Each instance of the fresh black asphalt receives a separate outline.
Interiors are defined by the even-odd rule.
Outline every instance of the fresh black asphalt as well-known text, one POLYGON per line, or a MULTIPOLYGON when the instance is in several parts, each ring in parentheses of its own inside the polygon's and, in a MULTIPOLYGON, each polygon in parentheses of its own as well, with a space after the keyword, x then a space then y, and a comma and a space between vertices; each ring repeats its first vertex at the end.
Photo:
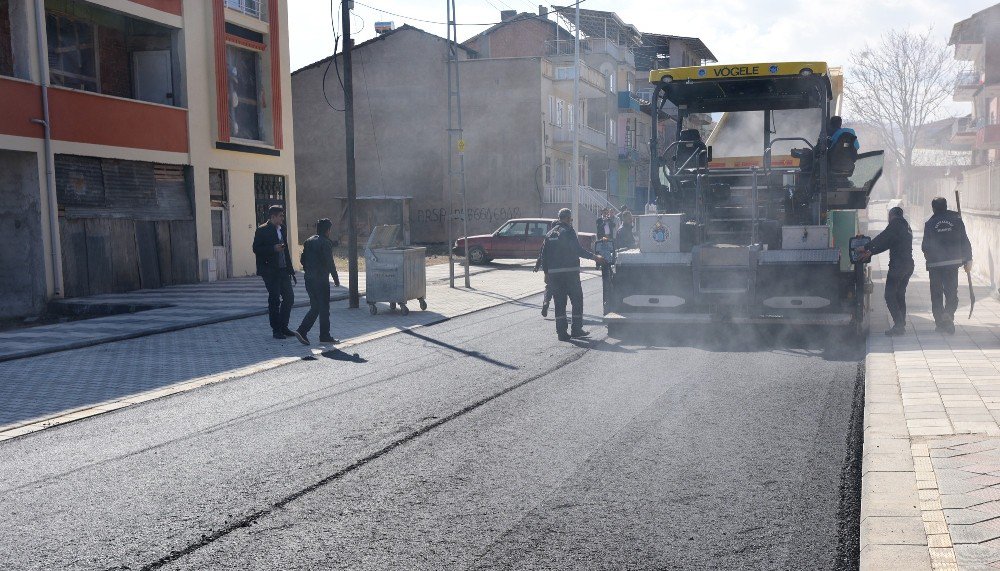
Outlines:
MULTIPOLYGON (((684 330, 669 336, 630 333, 612 340, 595 320, 592 341, 558 343, 552 322, 539 317, 537 297, 357 346, 358 358, 338 352, 0 443, 0 567, 16 569, 856 569, 861 350, 803 340, 801 332, 684 330)), ((589 313, 596 313, 600 283, 585 282, 589 313)))

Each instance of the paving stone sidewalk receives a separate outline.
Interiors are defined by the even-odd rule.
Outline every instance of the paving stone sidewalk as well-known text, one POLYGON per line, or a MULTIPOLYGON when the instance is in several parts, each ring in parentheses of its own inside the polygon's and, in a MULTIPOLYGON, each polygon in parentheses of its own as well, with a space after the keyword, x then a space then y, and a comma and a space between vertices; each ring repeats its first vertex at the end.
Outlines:
MULTIPOLYGON (((266 315, 234 320, 0 363, 0 441, 42 428, 215 382, 306 358, 354 359, 353 352, 365 359, 364 341, 502 304, 511 304, 511 311, 538 311, 538 307, 518 300, 544 290, 541 274, 532 273, 528 263, 516 263, 475 275, 472 290, 448 287, 447 269, 428 283, 428 311, 412 310, 408 316, 392 313, 384 303, 378 315, 372 316, 363 304, 361 309, 348 309, 346 299, 332 305, 331 316, 333 335, 343 341, 336 350, 316 345, 317 330, 313 330, 314 345, 306 348, 293 339, 279 341, 272 339, 266 315)), ((301 320, 307 308, 295 308, 290 321, 293 327, 301 320)), ((400 343, 416 343, 420 340, 402 336, 400 343)), ((589 269, 584 279, 596 277, 596 271, 589 269)), ((552 327, 539 316, 539 327, 552 327)))
POLYGON ((965 273, 960 271, 960 306, 956 315, 956 333, 953 337, 936 333, 930 306, 928 279, 919 245, 923 236, 915 235, 914 256, 917 268, 907 292, 909 318, 907 336, 887 338, 882 331, 890 325, 883 298, 885 256, 872 263, 877 285, 872 300, 873 316, 866 363, 866 380, 861 528, 861 569, 925 569, 1000 569, 1000 305, 984 282, 978 282, 975 289, 977 301, 971 320, 965 273))
MULTIPOLYGON (((112 306, 138 308, 151 307, 157 308, 43 326, 31 327, 0 332, 0 362, 104 343, 266 314, 266 291, 259 277, 242 277, 223 281, 166 287, 153 290, 142 290, 121 294, 109 294, 67 299, 59 302, 64 307, 112 306)), ((430 285, 448 280, 448 264, 428 266, 427 278, 430 285)), ((525 266, 528 262, 511 260, 498 264, 469 268, 473 275, 513 266, 525 266)), ((308 307, 308 298, 300 271, 298 282, 294 287, 296 307, 308 307)), ((332 288, 331 300, 339 300, 347 298, 347 274, 344 270, 342 288, 332 288)), ((462 267, 456 265, 456 283, 461 284, 462 267)), ((362 271, 359 276, 360 290, 364 292, 365 275, 362 271)))

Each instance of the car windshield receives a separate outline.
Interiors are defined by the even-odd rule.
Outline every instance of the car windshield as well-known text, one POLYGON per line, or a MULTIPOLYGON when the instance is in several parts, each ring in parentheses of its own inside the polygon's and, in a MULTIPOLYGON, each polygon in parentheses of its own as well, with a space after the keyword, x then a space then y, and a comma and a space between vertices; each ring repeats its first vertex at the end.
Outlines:
POLYGON ((525 222, 511 222, 500 228, 497 232, 497 236, 516 236, 518 235, 522 236, 525 234, 527 223, 525 222))

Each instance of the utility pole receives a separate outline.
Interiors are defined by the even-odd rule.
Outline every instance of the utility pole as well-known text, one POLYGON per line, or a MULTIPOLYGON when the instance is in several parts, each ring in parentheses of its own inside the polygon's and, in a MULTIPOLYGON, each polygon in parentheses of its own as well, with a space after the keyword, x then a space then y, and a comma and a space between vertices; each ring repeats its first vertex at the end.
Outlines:
POLYGON ((355 136, 353 102, 352 55, 353 40, 351 38, 351 16, 350 12, 354 2, 350 0, 342 0, 342 27, 344 39, 343 57, 344 69, 345 123, 346 139, 346 177, 348 194, 347 200, 348 237, 349 287, 349 307, 355 309, 359 308, 358 248, 356 221, 356 184, 355 161, 355 136))
MULTIPOLYGON (((454 193, 454 177, 460 177, 460 190, 462 202, 462 229, 464 237, 468 238, 465 160, 465 143, 463 135, 458 58, 457 25, 454 0, 446 0, 448 28, 448 44, 449 48, 447 68, 448 74, 448 205, 452 204, 454 193), (454 171, 454 155, 458 152, 458 171, 454 171)), ((468 239, 463 240, 465 261, 464 266, 464 282, 466 288, 470 288, 469 251, 468 239)), ((450 252, 452 244, 449 244, 451 287, 454 287, 454 267, 450 252)), ((451 225, 450 220, 451 214, 449 211, 449 240, 451 239, 450 232, 451 225)))
MULTIPOLYGON (((574 125, 573 140, 573 152, 572 163, 573 167, 572 180, 573 187, 572 192, 572 203, 571 208, 572 216, 577 228, 580 228, 579 214, 580 198, 580 179, 579 134, 587 118, 583 116, 583 121, 576 121, 577 117, 573 117, 570 123, 574 125)), ((575 33, 574 48, 574 72, 573 95, 573 113, 577 115, 580 111, 579 86, 581 69, 580 64, 580 2, 577 0, 575 10, 575 20, 574 29, 575 33)))

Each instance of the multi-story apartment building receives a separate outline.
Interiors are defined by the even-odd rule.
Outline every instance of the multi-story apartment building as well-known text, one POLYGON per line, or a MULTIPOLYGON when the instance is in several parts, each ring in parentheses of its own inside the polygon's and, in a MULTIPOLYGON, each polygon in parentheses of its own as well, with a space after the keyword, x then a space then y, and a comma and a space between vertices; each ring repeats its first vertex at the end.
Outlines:
MULTIPOLYGON (((482 59, 541 57, 543 81, 542 86, 545 202, 552 211, 568 203, 571 190, 572 147, 575 131, 579 131, 581 201, 593 209, 608 205, 641 209, 648 199, 649 147, 651 120, 649 101, 652 92, 647 80, 649 69, 714 61, 714 57, 699 39, 641 33, 634 25, 623 22, 615 12, 580 9, 581 54, 579 110, 573 108, 573 92, 575 45, 571 7, 557 7, 556 18, 552 20, 544 9, 537 14, 503 11, 501 22, 465 42, 482 59)), ((669 138, 673 133, 660 133, 669 138)))
POLYGON ((0 222, 10 243, 18 246, 0 249, 0 266, 6 268, 0 280, 0 317, 37 313, 52 296, 78 296, 253 274, 252 234, 271 204, 286 204, 291 225, 295 224, 293 145, 287 31, 287 0, 0 0, 0 194, 0 222))
MULTIPOLYGON (((997 215, 1000 210, 1000 104, 1000 3, 979 12, 954 25, 949 44, 955 47, 955 59, 966 63, 968 70, 959 75, 955 84, 954 101, 971 103, 972 111, 969 116, 952 121, 951 142, 954 147, 968 149, 971 154, 970 167, 950 170, 952 177, 961 172, 961 190, 963 214, 973 246, 975 269, 996 287, 998 278, 995 272, 995 263, 1000 251, 1000 227, 997 223, 997 215)), ((925 205, 931 194, 925 191, 922 198, 925 205)))

